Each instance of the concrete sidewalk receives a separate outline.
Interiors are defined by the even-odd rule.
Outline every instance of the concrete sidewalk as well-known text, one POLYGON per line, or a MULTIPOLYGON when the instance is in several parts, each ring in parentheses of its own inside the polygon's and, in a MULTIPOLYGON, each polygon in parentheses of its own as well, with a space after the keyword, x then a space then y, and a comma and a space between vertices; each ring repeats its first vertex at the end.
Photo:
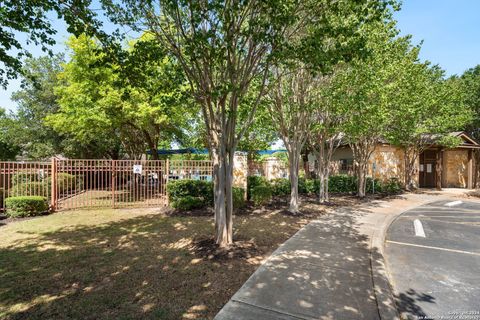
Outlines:
POLYGON ((388 201, 374 201, 353 209, 342 209, 331 213, 307 225, 278 248, 270 257, 247 281, 216 316, 216 320, 231 319, 391 319, 399 319, 384 266, 383 253, 383 244, 387 227, 396 216, 405 211, 425 203, 456 196, 445 192, 432 192, 425 194, 410 194, 388 201))

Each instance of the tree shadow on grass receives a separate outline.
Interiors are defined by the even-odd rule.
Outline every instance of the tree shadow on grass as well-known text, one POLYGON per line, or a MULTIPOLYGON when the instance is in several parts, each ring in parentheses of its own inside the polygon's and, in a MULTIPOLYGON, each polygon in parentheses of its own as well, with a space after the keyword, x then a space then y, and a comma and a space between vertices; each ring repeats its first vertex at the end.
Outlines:
MULTIPOLYGON (((267 253, 284 241, 298 229, 294 220, 280 215, 243 217, 236 220, 236 238, 254 244, 252 254, 227 256, 223 259, 210 259, 197 249, 199 239, 209 238, 214 230, 212 217, 168 217, 152 214, 95 226, 78 225, 65 227, 55 231, 34 232, 18 231, 19 239, 10 241, 0 249, 0 319, 149 319, 212 318, 255 269, 267 253)), ((87 211, 83 214, 94 214, 87 211)))

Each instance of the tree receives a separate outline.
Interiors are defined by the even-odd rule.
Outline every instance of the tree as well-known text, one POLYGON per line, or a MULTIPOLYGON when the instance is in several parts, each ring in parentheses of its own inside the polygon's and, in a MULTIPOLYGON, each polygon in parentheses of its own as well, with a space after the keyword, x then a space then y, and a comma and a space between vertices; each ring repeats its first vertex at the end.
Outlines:
POLYGON ((132 43, 130 48, 107 64, 104 63, 105 55, 100 49, 100 45, 85 35, 69 40, 69 45, 73 52, 71 61, 65 65, 64 70, 59 76, 63 83, 56 88, 60 106, 59 112, 48 117, 48 121, 57 131, 74 136, 77 140, 87 144, 96 141, 103 141, 105 154, 114 159, 120 157, 120 144, 128 157, 139 158, 149 147, 155 160, 158 158, 157 150, 161 142, 167 148, 175 137, 182 135, 183 123, 187 122, 188 114, 183 97, 184 80, 181 72, 174 60, 157 47, 152 48, 152 44, 149 39, 144 37, 132 43), (148 47, 149 57, 142 52, 148 47))
POLYGON ((316 84, 312 75, 309 70, 301 67, 294 67, 293 70, 275 70, 274 75, 276 79, 269 93, 269 107, 273 122, 287 150, 289 163, 289 176, 291 188, 289 211, 293 213, 299 213, 298 175, 301 152, 307 140, 308 135, 312 123, 312 119, 309 115, 312 109, 314 88, 316 84))
MULTIPOLYGON (((128 25, 139 31, 148 31, 155 35, 156 39, 176 56, 183 68, 190 85, 191 93, 201 108, 214 169, 214 195, 216 243, 222 246, 232 243, 233 231, 232 175, 234 153, 241 139, 252 122, 259 102, 264 94, 265 80, 273 60, 285 58, 285 48, 291 46, 290 41, 294 35, 298 40, 298 49, 315 51, 313 45, 337 45, 340 49, 345 41, 340 38, 349 32, 354 33, 355 27, 362 22, 363 17, 370 17, 385 9, 386 1, 369 0, 356 2, 304 1, 229 1, 215 0, 204 2, 185 0, 163 0, 155 2, 125 0, 119 5, 109 7, 114 22, 128 25), (248 118, 239 123, 239 107, 252 90, 251 85, 256 78, 260 84, 255 104, 249 104, 248 118), (299 35, 293 25, 306 27, 303 34, 299 35), (345 28, 344 23, 349 23, 350 28, 345 28)), ((327 60, 332 56, 324 55, 322 59, 327 60)), ((299 50, 288 52, 300 54, 299 50)))
POLYGON ((329 82, 333 76, 328 76, 320 79, 314 101, 315 101, 310 115, 312 123, 309 134, 309 145, 315 156, 316 160, 316 175, 319 182, 319 190, 318 199, 321 203, 329 201, 329 195, 328 182, 330 174, 330 168, 333 154, 341 143, 343 134, 341 129, 346 117, 338 106, 329 99, 328 92, 329 82))
POLYGON ((62 54, 35 58, 30 58, 25 61, 22 73, 24 76, 23 84, 21 89, 13 93, 12 98, 17 104, 17 108, 13 118, 11 130, 9 132, 10 139, 21 148, 23 156, 29 159, 45 159, 63 151, 61 146, 63 140, 67 137, 63 137, 49 127, 45 125, 44 121, 47 116, 58 111, 57 97, 54 92, 54 88, 58 83, 57 75, 62 69, 61 64, 65 62, 62 54))
POLYGON ((105 35, 100 30, 102 24, 96 17, 96 11, 90 10, 91 1, 85 0, 78 1, 74 0, 59 1, 55 0, 4 0, 0 5, 0 54, 0 62, 5 66, 0 69, 0 84, 5 87, 10 79, 16 78, 23 71, 22 64, 23 57, 30 57, 30 53, 19 40, 18 34, 22 34, 26 36, 26 45, 32 44, 39 45, 43 51, 53 55, 50 48, 55 42, 53 37, 57 31, 52 24, 50 14, 55 14, 67 23, 69 32, 78 35, 84 32, 91 34, 96 33, 99 35, 105 35))
MULTIPOLYGON (((465 103, 468 107, 473 113, 473 117, 471 123, 466 127, 466 131, 474 137, 475 139, 480 140, 480 65, 478 65, 464 72, 460 79, 462 88, 465 98, 465 103)), ((475 161, 474 161, 476 169, 475 176, 474 184, 476 187, 480 178, 480 152, 475 151, 475 161)))
POLYGON ((331 83, 329 90, 329 95, 338 109, 345 114, 345 120, 342 129, 344 136, 344 142, 348 143, 353 151, 354 163, 358 184, 358 197, 364 197, 366 192, 366 178, 369 160, 377 145, 389 129, 392 109, 395 103, 391 96, 392 89, 399 77, 404 75, 398 67, 400 61, 405 55, 408 38, 397 37, 397 32, 393 22, 380 22, 369 26, 367 43, 366 48, 369 54, 366 58, 353 59, 351 63, 338 66, 337 71, 331 83))
MULTIPOLYGON (((414 177, 416 171, 419 155, 433 145, 440 145, 444 147, 453 147, 459 144, 460 140, 449 135, 452 131, 462 130, 471 119, 471 112, 465 104, 461 85, 456 78, 445 80, 443 71, 437 67, 430 67, 428 63, 417 63, 418 50, 414 50, 411 57, 404 60, 402 67, 402 75, 392 88, 392 119, 387 138, 394 144, 403 148, 405 161, 405 186, 407 190, 417 187, 414 177)), ((441 189, 441 160, 436 166, 437 174, 437 188, 441 189)))
POLYGON ((7 133, 11 130, 12 124, 12 119, 8 117, 4 109, 0 107, 0 160, 5 161, 11 160, 15 160, 16 156, 19 154, 20 148, 11 142, 9 138, 9 133, 7 133))

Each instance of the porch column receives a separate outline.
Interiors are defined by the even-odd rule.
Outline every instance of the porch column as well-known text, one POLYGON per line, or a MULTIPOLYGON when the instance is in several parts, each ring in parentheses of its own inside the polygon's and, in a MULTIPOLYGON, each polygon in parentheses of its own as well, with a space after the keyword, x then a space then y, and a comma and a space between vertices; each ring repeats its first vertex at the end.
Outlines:
POLYGON ((467 187, 468 189, 472 189, 473 187, 473 154, 472 149, 469 149, 468 152, 468 156, 467 175, 467 187))
POLYGON ((438 190, 442 190, 443 184, 442 186, 443 176, 443 153, 444 153, 443 149, 439 149, 436 153, 436 163, 435 167, 436 175, 435 182, 437 191, 438 190))

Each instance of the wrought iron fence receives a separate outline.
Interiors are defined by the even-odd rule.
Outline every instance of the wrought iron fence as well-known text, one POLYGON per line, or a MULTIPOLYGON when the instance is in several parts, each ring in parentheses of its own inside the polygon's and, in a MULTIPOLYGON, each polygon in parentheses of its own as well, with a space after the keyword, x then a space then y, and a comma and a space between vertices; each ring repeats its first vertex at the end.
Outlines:
POLYGON ((60 210, 83 208, 89 208, 110 207, 114 208, 152 206, 166 206, 168 202, 166 186, 170 180, 189 179, 212 181, 212 161, 194 160, 110 160, 74 159, 62 160, 54 159, 50 162, 0 162, 0 201, 2 212, 5 208, 5 198, 13 196, 31 196, 36 195, 45 197, 53 209, 60 210))

